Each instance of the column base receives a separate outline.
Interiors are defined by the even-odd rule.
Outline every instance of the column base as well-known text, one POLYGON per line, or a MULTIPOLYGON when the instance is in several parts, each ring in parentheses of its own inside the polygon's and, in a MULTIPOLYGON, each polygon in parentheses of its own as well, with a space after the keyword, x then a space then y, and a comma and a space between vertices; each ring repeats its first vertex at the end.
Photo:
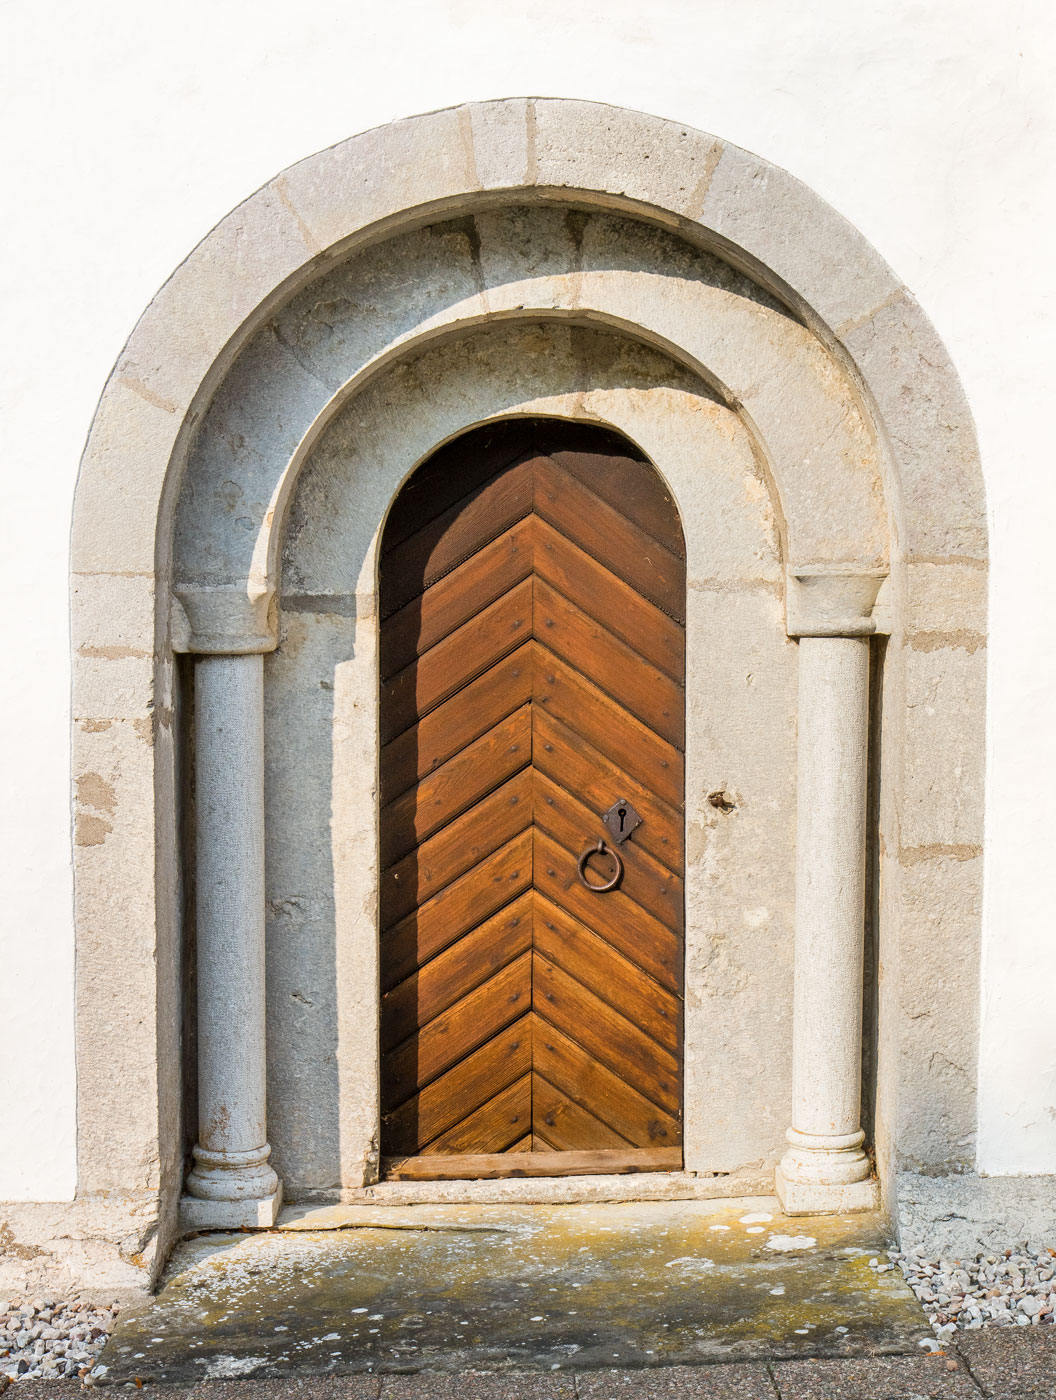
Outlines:
POLYGON ((182 1196, 180 1204, 180 1227, 182 1232, 252 1228, 269 1228, 275 1225, 283 1200, 283 1188, 280 1180, 275 1191, 267 1197, 236 1200, 210 1200, 188 1195, 182 1196))
POLYGON ((780 1164, 775 1171, 775 1192, 785 1213, 790 1216, 858 1213, 878 1210, 880 1205, 879 1181, 873 1178, 847 1183, 806 1182, 788 1179, 780 1164))

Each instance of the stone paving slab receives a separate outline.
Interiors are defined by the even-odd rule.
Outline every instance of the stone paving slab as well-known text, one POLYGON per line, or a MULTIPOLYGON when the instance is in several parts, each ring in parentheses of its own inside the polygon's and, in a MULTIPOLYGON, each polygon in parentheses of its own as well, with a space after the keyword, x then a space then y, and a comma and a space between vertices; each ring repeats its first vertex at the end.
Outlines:
POLYGON ((985 1394, 1000 1400, 1056 1400, 1056 1324, 1024 1328, 992 1328, 958 1334, 956 1345, 985 1394))
POLYGON ((915 1400, 978 1400, 979 1391, 963 1361, 951 1355, 942 1353, 924 1357, 874 1357, 849 1360, 820 1360, 773 1364, 771 1371, 781 1400, 885 1400, 906 1397, 915 1400))
POLYGON ((523 1373, 442 1375, 420 1373, 415 1375, 386 1377, 381 1384, 380 1400, 577 1400, 577 1377, 573 1372, 555 1376, 523 1373))
POLYGON ((582 1372, 577 1375, 577 1400, 709 1400, 777 1400, 777 1393, 765 1364, 744 1364, 695 1367, 666 1367, 648 1370, 582 1372))
MULTIPOLYGON (((440 1374, 427 1372, 396 1376, 358 1375, 205 1381, 191 1386, 145 1385, 141 1390, 130 1383, 120 1387, 123 1393, 154 1395, 157 1400, 1056 1400, 1056 1329, 1018 1328, 962 1333, 957 1346, 936 1354, 665 1367, 629 1370, 606 1369, 545 1374, 517 1372, 440 1374)), ((15 1382, 4 1400, 85 1400, 86 1392, 77 1381, 36 1381, 15 1382)))
POLYGON ((178 1248, 155 1299, 123 1313, 91 1376, 95 1384, 152 1381, 186 1385, 202 1380, 364 1373, 612 1370, 779 1358, 918 1352, 922 1341, 934 1339, 919 1305, 897 1270, 879 1273, 868 1265, 888 1243, 876 1216, 782 1218, 775 1202, 691 1201, 545 1206, 407 1206, 405 1228, 199 1236, 178 1248))

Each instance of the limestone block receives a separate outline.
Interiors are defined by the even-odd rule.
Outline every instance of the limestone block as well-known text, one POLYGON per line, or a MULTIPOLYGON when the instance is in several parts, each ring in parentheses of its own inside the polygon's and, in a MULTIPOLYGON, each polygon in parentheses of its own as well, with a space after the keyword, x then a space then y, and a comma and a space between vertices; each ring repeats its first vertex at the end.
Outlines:
POLYGON ((718 587, 690 594, 688 623, 687 812, 685 1045, 686 1161, 693 1170, 733 1170, 758 1161, 773 1166, 783 1149, 790 1100, 795 805, 795 649, 785 638, 779 598, 764 588, 725 591, 718 587))
POLYGON ((168 524, 164 516, 159 521, 159 508, 168 468, 182 420, 184 405, 143 393, 142 387, 115 374, 104 391, 82 459, 74 512, 71 542, 71 567, 75 572, 154 573, 159 529, 164 535, 168 524))
POLYGON ((150 657, 154 654, 156 621, 155 612, 155 581, 152 573, 73 573, 71 584, 71 630, 77 641, 77 652, 80 657, 101 660, 120 660, 150 657))
POLYGON ((471 135, 473 162, 479 184, 484 191, 526 186, 532 183, 531 152, 529 148, 529 126, 530 100, 521 98, 470 104, 467 109, 471 135))
POLYGON ((908 644, 916 651, 949 647, 975 651, 985 644, 988 608, 988 574, 985 559, 948 562, 909 562, 904 565, 903 625, 908 644))
POLYGON ((927 632, 907 635, 903 660, 905 702, 915 716, 904 737, 903 800, 900 831, 902 864, 918 862, 931 854, 946 855, 955 860, 971 859, 981 853, 984 815, 986 647, 980 634, 927 632))
POLYGON ((898 972, 898 1124, 896 1146, 901 1164, 909 1169, 958 1168, 974 1161, 976 1078, 978 1031, 977 999, 983 862, 980 854, 964 860, 940 852, 901 869, 902 947, 898 972))
POLYGON ((529 176, 538 186, 593 190, 655 207, 671 223, 676 215, 695 219, 723 148, 717 139, 691 128, 626 109, 579 101, 538 99, 529 102, 529 176))
POLYGON ((79 1181, 80 1190, 127 1189, 158 1190, 161 1170, 158 1112, 158 1005, 155 878, 154 752, 133 721, 84 721, 74 729, 75 877, 78 913, 77 1015, 78 1019, 79 1181))
POLYGON ((585 229, 598 217, 560 208, 514 205, 478 211, 473 221, 479 242, 479 260, 489 315, 523 311, 528 307, 572 309, 577 303, 579 283, 571 274, 578 269, 585 229))
POLYGON ((217 586, 242 584, 256 572, 265 573, 267 548, 257 569, 261 530, 269 516, 284 469, 297 448, 302 435, 326 405, 332 390, 302 365, 299 360, 268 326, 250 342, 211 404, 199 434, 177 512, 175 544, 177 585, 217 586))
POLYGON ((0 1203, 0 1294, 4 1297, 41 1297, 50 1294, 75 1295, 91 1302, 131 1304, 146 1297, 158 1277, 173 1239, 172 1225, 156 1194, 115 1190, 98 1196, 85 1195, 70 1203, 0 1203))
POLYGON ((156 674, 153 653, 143 654, 127 648, 93 648, 90 643, 85 651, 78 648, 73 675, 73 710, 75 718, 104 716, 112 719, 151 721, 154 712, 156 674))
MULTIPOLYGON (((476 264, 476 236, 472 219, 459 217, 400 234, 366 248, 305 287, 276 317, 274 334, 307 372, 334 394, 368 364, 397 345, 427 332, 429 327, 483 314, 486 309, 480 297, 480 269, 476 264)), ((290 418, 304 424, 304 415, 290 418)))
POLYGON ((1010 1242, 1030 1241, 1037 1243, 1056 1241, 1056 1176, 981 1177, 971 1172, 953 1175, 927 1175, 907 1171, 897 1174, 897 1222, 900 1246, 907 1251, 920 1246, 928 1257, 958 1259, 1004 1250, 1010 1242))
POLYGON ((181 418, 204 386, 214 387, 219 369, 218 358, 226 347, 237 349, 237 336, 246 324, 260 323, 276 291, 320 251, 277 188, 265 186, 232 211, 202 240, 155 296, 136 327, 114 370, 117 379, 134 385, 153 402, 166 407, 181 418))
POLYGON ((470 118, 467 108, 453 108, 391 123, 356 136, 287 169, 272 186, 307 231, 308 239, 318 248, 328 248, 420 206, 440 210, 481 187, 474 163, 470 118))
POLYGON ((865 321, 846 330, 841 336, 870 389, 896 463, 901 499, 896 509, 903 551, 908 559, 959 556, 983 561, 986 557, 985 499, 974 428, 968 406, 944 346, 912 296, 902 290, 865 321))
POLYGON ((695 216, 703 227, 714 231, 722 241, 720 247, 732 251, 733 260, 761 273, 761 280, 773 290, 790 289, 793 307, 810 307, 812 322, 838 327, 866 316, 897 291, 901 283, 876 252, 840 214, 789 173, 737 147, 726 146, 695 216))
POLYGON ((775 1191, 784 1213, 791 1216, 805 1215, 846 1214, 877 1211, 880 1205, 879 1181, 875 1177, 858 1182, 838 1185, 799 1182, 787 1180, 779 1166, 775 1173, 775 1191))
POLYGON ((180 1202, 179 1223, 181 1231, 187 1233, 204 1230, 236 1230, 244 1228, 268 1228, 274 1225, 282 1207, 283 1189, 281 1181, 276 1191, 267 1197, 235 1201, 212 1201, 184 1195, 180 1202))
POLYGON ((337 985, 334 855, 347 840, 360 845, 360 832, 373 834, 373 800, 343 813, 334 790, 335 668, 355 651, 355 618, 300 612, 283 614, 280 647, 266 662, 265 754, 266 860, 269 1139, 273 1146, 272 1163, 293 1195, 302 1187, 340 1179, 339 1088, 336 1054, 339 998, 350 995, 370 1001, 368 990, 358 982, 346 989, 337 985))

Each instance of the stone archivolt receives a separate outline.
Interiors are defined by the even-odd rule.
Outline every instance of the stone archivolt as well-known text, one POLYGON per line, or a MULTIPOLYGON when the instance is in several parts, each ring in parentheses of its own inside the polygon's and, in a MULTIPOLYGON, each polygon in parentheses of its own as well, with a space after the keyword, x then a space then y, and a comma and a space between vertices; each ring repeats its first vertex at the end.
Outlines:
MULTIPOLYGON (((919 632, 985 631, 985 519, 971 422, 948 358, 911 297, 853 229, 788 175, 716 139, 638 114, 581 103, 531 100, 482 104, 383 127, 292 167, 225 220, 165 285, 136 329, 105 391, 82 465, 74 524, 75 778, 101 773, 116 793, 111 831, 77 852, 81 1191, 152 1201, 170 1234, 183 1154, 179 1131, 179 900, 173 652, 198 652, 219 669, 200 689, 197 722, 247 734, 264 793, 241 794, 242 828, 198 897, 199 949, 209 947, 209 922, 241 939, 222 976, 263 966, 263 916, 233 930, 228 910, 258 902, 265 833, 245 829, 285 756, 267 753, 269 687, 280 710, 298 627, 344 629, 347 661, 335 670, 331 738, 335 800, 362 814, 351 847, 370 861, 375 733, 375 538, 398 486, 437 445, 487 418, 532 413, 600 421, 625 432, 665 473, 687 531, 689 695, 709 682, 693 659, 713 605, 715 637, 728 636, 746 592, 779 695, 796 697, 788 637, 799 637, 800 801, 793 1064, 793 1144, 778 1181, 790 1196, 843 1209, 866 1200, 857 1105, 869 633, 891 631, 882 685, 885 734, 878 761, 880 842, 888 854, 870 935, 882 946, 889 982, 880 989, 875 1149, 886 1180, 903 1158, 937 1171, 961 1166, 974 1121, 971 1093, 935 1079, 934 1065, 960 1064, 971 1080, 978 928, 978 861, 898 863, 898 850, 978 849, 981 821, 983 655, 903 645, 919 632), (927 1045, 899 1011, 899 986, 928 984, 928 968, 955 946, 963 975, 930 1008, 927 1045), (320 513, 304 510, 334 487, 358 535, 338 565, 320 513), (933 1099, 950 1129, 941 1143, 920 1126, 933 1099), (825 997, 838 985, 845 1010, 825 1032, 825 997), (827 892, 812 877, 829 860, 838 875, 827 892), (821 943, 800 937, 808 919, 821 943)), ((228 1182, 194 1207, 266 1214, 276 1203, 263 1128, 263 1001, 251 990, 233 1080, 217 1079, 215 1110, 242 1109, 239 1133, 199 1159, 228 1182)), ((691 804, 686 828, 700 883, 687 893, 687 982, 701 1006, 687 1006, 686 1106, 715 1072, 689 1044, 716 970, 727 960, 726 988, 742 984, 725 932, 692 946, 692 923, 705 930, 708 880, 737 820, 712 807, 697 820, 691 804)), ((339 1146, 328 1186, 345 1191, 370 1177, 376 1105, 360 1101, 377 1063, 369 1016, 357 1032, 338 1016, 331 1105, 339 1146)), ((339 936, 332 952, 338 980, 371 983, 371 883, 335 847, 331 883, 339 936)), ((764 1107, 743 1139, 730 1132, 735 1167, 769 1166, 787 1100, 764 1107)), ((714 735, 691 703, 687 755, 690 801, 737 785, 702 761, 714 735)), ((246 779, 245 753, 198 774, 201 808, 246 779)), ((686 1166, 726 1171, 714 1149, 687 1122, 686 1166)), ((746 1085, 759 1069, 739 1050, 727 1071, 746 1085)))

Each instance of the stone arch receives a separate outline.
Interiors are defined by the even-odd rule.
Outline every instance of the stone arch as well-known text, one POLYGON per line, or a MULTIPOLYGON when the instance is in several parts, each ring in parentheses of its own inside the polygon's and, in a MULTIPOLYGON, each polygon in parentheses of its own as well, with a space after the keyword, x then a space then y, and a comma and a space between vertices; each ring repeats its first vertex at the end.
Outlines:
POLYGON ((789 528, 789 631, 821 637, 891 631, 883 674, 884 733, 877 781, 886 891, 871 934, 884 950, 877 1056, 876 1150, 885 1185, 901 1161, 939 1172, 971 1162, 981 853, 983 652, 956 639, 985 632, 986 532, 981 477, 970 416, 947 353, 909 293, 860 235, 794 177, 718 139, 638 113, 577 101, 514 99, 447 110, 372 130, 293 166, 232 212, 182 264, 144 313, 107 382, 81 464, 73 528, 74 774, 102 773, 117 795, 108 833, 77 847, 79 1192, 118 1191, 159 1211, 162 1237, 173 1224, 184 1155, 179 1132, 179 904, 175 650, 232 654, 271 647, 272 569, 296 467, 362 376, 424 349, 433 339, 500 316, 602 322, 668 349, 720 391, 728 412, 753 429, 789 528), (268 343, 268 328, 301 293, 386 240, 471 216, 477 224, 460 265, 476 278, 431 315, 414 315, 337 383, 320 387, 311 369, 268 343), (861 428, 838 416, 829 444, 807 435, 774 457, 775 421, 794 399, 715 367, 734 340, 701 345, 724 293, 699 278, 627 267, 584 262, 582 221, 629 221, 645 240, 670 239, 690 258, 712 258, 744 280, 726 306, 725 323, 754 317, 791 335, 861 428), (241 372, 265 396, 270 365, 305 407, 267 496, 242 512, 243 481, 222 472, 204 518, 236 520, 257 551, 255 571, 204 567, 192 576, 175 576, 179 525, 208 494, 194 468, 225 395, 241 372), (527 206, 563 215, 574 256, 485 276, 472 248, 481 224, 527 206), (830 511, 854 542, 810 539, 809 526, 830 511), (680 325, 670 292, 680 280, 703 305, 680 325), (957 986, 938 995, 936 966, 957 966, 957 986), (172 605, 175 582, 191 619, 172 605), (891 576, 872 611, 881 570, 891 576), (211 594, 204 626, 193 612, 211 594))

